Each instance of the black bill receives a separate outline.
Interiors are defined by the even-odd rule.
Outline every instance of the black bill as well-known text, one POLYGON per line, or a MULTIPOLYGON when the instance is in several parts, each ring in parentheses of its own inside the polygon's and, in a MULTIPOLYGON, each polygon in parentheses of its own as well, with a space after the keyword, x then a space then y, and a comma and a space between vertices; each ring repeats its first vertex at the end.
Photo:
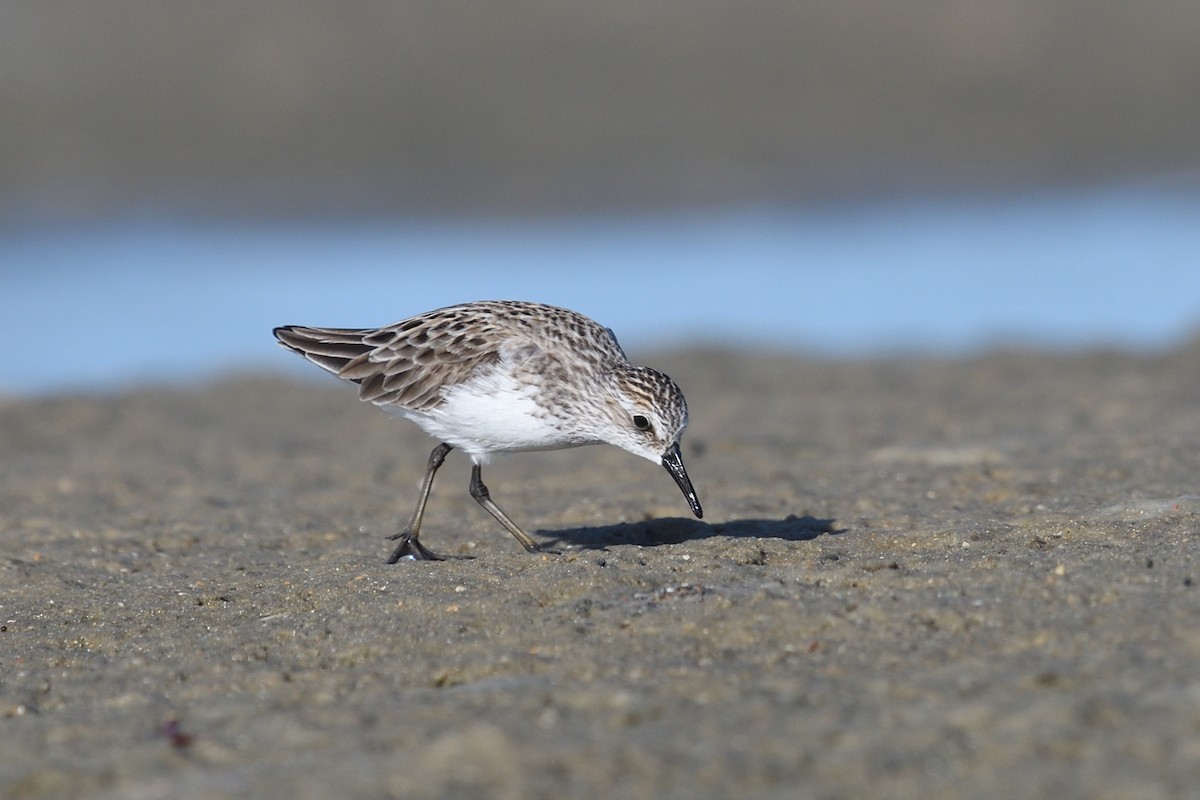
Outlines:
POLYGON ((701 519, 703 515, 702 509, 682 461, 679 445, 675 444, 667 451, 662 460, 663 465, 671 475, 682 491, 696 517, 701 519))

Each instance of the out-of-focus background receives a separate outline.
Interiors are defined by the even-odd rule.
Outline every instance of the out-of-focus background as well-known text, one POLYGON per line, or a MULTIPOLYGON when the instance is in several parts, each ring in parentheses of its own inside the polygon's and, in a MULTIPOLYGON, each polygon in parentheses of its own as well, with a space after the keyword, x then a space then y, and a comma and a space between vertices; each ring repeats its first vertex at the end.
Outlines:
POLYGON ((269 336, 276 324, 378 325, 444 304, 493 296, 530 299, 575 307, 613 327, 631 349, 688 344, 763 347, 837 356, 897 352, 959 353, 990 346, 1162 348, 1195 335, 1200 313, 1200 3, 1182 0, 1132 4, 1115 0, 976 2, 543 2, 167 3, 114 0, 101 4, 51 1, 0 5, 0 391, 21 393, 97 388, 292 365, 269 336))

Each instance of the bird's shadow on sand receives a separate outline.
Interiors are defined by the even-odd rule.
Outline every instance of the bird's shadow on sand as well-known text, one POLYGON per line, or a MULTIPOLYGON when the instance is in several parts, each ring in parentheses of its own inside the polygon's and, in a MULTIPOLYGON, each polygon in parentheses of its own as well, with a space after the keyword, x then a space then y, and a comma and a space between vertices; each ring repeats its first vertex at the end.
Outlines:
POLYGON ((563 529, 556 531, 538 531, 547 546, 569 545, 582 549, 602 550, 615 545, 635 545, 648 547, 716 537, 739 538, 772 538, 787 541, 810 541, 822 535, 840 535, 847 529, 837 527, 836 520, 790 515, 783 519, 742 519, 712 524, 688 518, 659 518, 636 523, 625 523, 607 526, 563 529))

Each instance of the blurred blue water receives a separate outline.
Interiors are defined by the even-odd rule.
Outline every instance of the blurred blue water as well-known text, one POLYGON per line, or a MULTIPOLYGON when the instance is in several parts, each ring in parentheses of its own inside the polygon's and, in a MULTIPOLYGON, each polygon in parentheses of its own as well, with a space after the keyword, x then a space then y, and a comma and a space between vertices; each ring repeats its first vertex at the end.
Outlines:
POLYGON ((0 236, 0 391, 20 393, 113 388, 133 382, 205 378, 221 370, 300 369, 301 363, 276 347, 269 329, 285 322, 346 327, 385 324, 441 305, 481 298, 529 299, 575 308, 614 328, 628 351, 693 343, 783 349, 835 357, 904 352, 960 354, 993 345, 1166 347, 1200 329, 1200 193, 1124 187, 1097 191, 969 201, 908 201, 820 210, 763 209, 730 213, 551 220, 540 222, 436 221, 347 224, 194 224, 147 219, 97 227, 9 230, 0 236))

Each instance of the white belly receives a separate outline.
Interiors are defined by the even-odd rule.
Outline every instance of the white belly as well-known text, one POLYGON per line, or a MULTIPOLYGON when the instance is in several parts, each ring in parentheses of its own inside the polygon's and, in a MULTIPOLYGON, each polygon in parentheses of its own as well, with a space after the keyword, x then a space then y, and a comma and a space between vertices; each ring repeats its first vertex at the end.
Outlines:
POLYGON ((489 376, 452 387, 444 393, 444 401, 437 409, 425 411, 389 409, 415 422, 428 434, 468 453, 476 463, 485 464, 492 453, 565 448, 598 442, 577 429, 564 429, 562 421, 540 413, 536 397, 536 387, 516 381, 502 370, 497 370, 489 376))

